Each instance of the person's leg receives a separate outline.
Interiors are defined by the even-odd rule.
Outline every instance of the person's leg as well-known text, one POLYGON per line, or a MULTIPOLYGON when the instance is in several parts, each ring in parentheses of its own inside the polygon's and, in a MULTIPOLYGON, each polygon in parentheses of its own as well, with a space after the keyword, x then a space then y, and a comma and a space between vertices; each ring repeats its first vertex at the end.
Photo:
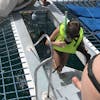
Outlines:
POLYGON ((53 64, 54 62, 53 66, 55 70, 60 64, 60 57, 59 52, 54 50, 53 53, 53 64))
POLYGON ((86 58, 86 64, 88 62, 91 56, 87 51, 85 48, 83 41, 79 46, 77 50, 84 54, 86 58))
POLYGON ((61 52, 55 51, 54 52, 54 57, 53 55, 54 61, 54 66, 55 70, 54 73, 57 69, 58 72, 61 72, 63 67, 65 66, 63 65, 66 65, 69 55, 69 54, 61 52))
POLYGON ((67 53, 62 53, 61 58, 61 62, 62 68, 66 65, 69 57, 69 54, 67 53))

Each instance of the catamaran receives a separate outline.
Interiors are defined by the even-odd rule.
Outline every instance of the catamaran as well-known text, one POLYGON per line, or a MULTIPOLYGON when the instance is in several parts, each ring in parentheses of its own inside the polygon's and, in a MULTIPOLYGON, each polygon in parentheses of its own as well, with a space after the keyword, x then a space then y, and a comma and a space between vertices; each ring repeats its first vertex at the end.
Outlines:
MULTIPOLYGON (((64 21, 66 16, 65 12, 67 12, 67 21, 71 18, 75 18, 76 16, 77 20, 79 20, 72 9, 70 10, 69 8, 74 6, 76 8, 80 6, 80 5, 84 3, 86 6, 86 4, 90 5, 95 6, 97 1, 83 0, 79 0, 71 1, 73 0, 59 1, 52 1, 48 0, 49 4, 45 6, 43 6, 41 1, 35 1, 34 5, 23 7, 19 10, 20 9, 16 10, 9 15, 0 22, 0 100, 81 100, 81 94, 79 90, 75 87, 71 80, 72 77, 75 76, 79 77, 81 81, 81 77, 82 71, 86 62, 86 58, 85 57, 82 53, 78 52, 74 55, 71 55, 68 62, 64 67, 61 74, 56 73, 58 72, 52 73, 53 67, 52 60, 53 50, 49 36, 52 32, 60 23, 64 21), (47 39, 49 43, 49 47, 47 47, 44 42, 46 38, 47 39), (46 34, 42 34, 43 31, 46 34)), ((99 30, 95 31, 95 33, 88 28, 81 22, 85 31, 84 43, 86 48, 91 55, 91 57, 94 55, 99 53, 100 46, 98 37, 96 37, 96 35, 97 31, 99 35, 99 30)))

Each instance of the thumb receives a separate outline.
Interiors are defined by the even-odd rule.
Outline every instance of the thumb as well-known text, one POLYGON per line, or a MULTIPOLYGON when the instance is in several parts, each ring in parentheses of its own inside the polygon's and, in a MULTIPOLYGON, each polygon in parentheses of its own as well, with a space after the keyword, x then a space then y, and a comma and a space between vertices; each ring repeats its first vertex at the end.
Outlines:
POLYGON ((72 81, 77 88, 81 91, 81 83, 79 79, 75 76, 75 77, 72 78, 72 81))

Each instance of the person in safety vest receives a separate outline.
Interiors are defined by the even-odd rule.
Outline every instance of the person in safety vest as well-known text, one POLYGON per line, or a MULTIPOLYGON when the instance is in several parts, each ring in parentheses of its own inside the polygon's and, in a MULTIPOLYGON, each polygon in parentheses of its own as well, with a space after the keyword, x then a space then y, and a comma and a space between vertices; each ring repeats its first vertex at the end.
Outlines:
MULTIPOLYGON (((57 70, 57 72, 61 72, 62 70, 62 69, 67 62, 69 54, 75 54, 77 50, 81 51, 82 53, 86 55, 87 61, 90 59, 90 56, 85 49, 83 41, 84 31, 83 33, 83 28, 81 27, 79 22, 75 20, 71 20, 73 21, 69 21, 65 26, 65 23, 61 23, 53 32, 50 37, 52 45, 53 45, 54 52, 53 53, 53 60, 55 69, 54 72, 57 70)), ((48 45, 48 43, 46 40, 46 45, 48 45)))

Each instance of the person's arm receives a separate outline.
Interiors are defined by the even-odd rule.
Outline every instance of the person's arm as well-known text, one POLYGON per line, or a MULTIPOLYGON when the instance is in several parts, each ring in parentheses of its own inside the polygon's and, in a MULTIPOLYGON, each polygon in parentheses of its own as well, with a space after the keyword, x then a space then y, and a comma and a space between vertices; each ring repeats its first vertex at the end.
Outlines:
MULTIPOLYGON (((57 27, 50 36, 50 40, 51 40, 53 46, 55 43, 54 44, 55 40, 55 39, 59 32, 59 27, 57 27)), ((48 45, 48 42, 47 39, 45 44, 48 45)))
MULTIPOLYGON (((53 32, 50 37, 50 38, 52 45, 54 45, 64 47, 66 43, 62 41, 55 41, 55 39, 57 36, 59 32, 59 27, 57 27, 53 32)), ((48 41, 47 40, 45 44, 48 45, 48 41)))

